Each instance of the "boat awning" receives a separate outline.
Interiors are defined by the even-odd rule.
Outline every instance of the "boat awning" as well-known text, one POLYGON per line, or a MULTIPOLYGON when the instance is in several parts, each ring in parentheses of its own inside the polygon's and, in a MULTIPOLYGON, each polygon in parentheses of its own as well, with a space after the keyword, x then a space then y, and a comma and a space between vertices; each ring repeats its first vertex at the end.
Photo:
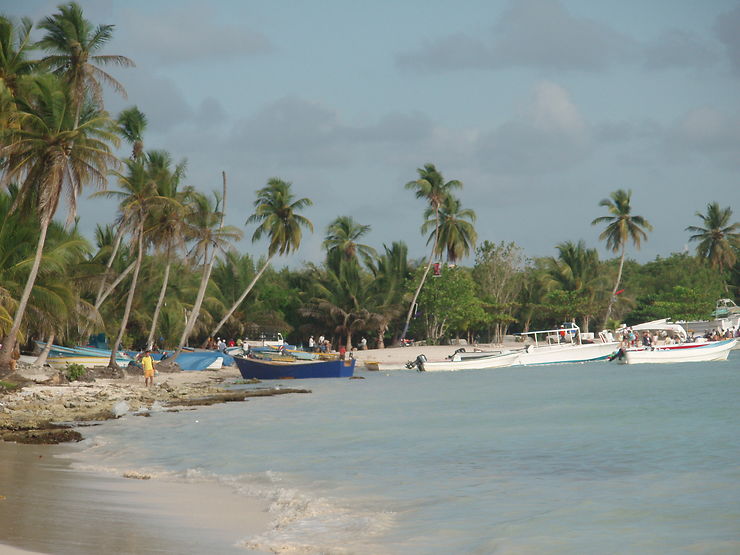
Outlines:
POLYGON ((634 330, 639 331, 649 330, 647 331, 667 331, 679 336, 683 342, 687 340, 687 334, 683 327, 678 324, 670 322, 666 319, 661 319, 632 326, 630 327, 634 330))

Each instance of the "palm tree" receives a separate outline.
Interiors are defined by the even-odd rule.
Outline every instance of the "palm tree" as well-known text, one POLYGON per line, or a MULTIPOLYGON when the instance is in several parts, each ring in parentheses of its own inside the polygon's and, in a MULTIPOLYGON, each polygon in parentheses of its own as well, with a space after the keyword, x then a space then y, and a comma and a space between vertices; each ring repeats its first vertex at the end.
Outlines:
POLYGON ((268 180, 267 186, 257 191, 257 199, 254 203, 255 211, 248 219, 246 223, 260 223, 252 237, 252 243, 265 236, 269 237, 268 257, 262 267, 239 298, 216 326, 210 336, 214 337, 224 324, 244 300, 267 268, 276 254, 284 255, 297 250, 300 245, 302 237, 302 228, 306 228, 313 232, 313 224, 305 217, 297 212, 313 204, 307 197, 295 200, 291 190, 291 184, 275 177, 268 180))
POLYGON ((408 253, 407 246, 401 242, 393 242, 390 248, 384 245, 384 254, 376 258, 375 262, 370 267, 373 277, 369 290, 371 321, 377 331, 377 348, 385 348, 384 337, 393 319, 401 315, 403 311, 402 304, 404 300, 404 284, 411 274, 411 270, 407 259, 408 253))
POLYGON ((217 250, 226 250, 230 241, 242 239, 242 232, 232 226, 224 226, 224 212, 226 192, 226 176, 224 171, 223 175, 223 194, 220 199, 216 194, 216 204, 212 203, 209 197, 198 193, 194 193, 189 204, 190 209, 187 218, 187 235, 194 243, 190 253, 197 260, 202 260, 203 269, 200 284, 195 301, 188 317, 177 347, 175 357, 179 355, 189 338, 196 324, 206 292, 217 250))
POLYGON ((72 95, 68 88, 53 75, 42 75, 34 78, 28 98, 17 98, 18 110, 16 124, 3 129, 0 157, 5 157, 4 175, 0 186, 16 179, 20 185, 17 206, 31 206, 38 215, 41 225, 35 257, 10 330, 6 337, 0 357, 0 371, 8 368, 11 354, 39 268, 48 227, 56 211, 61 196, 66 193, 70 212, 69 217, 73 218, 76 212, 76 198, 86 183, 104 185, 108 168, 118 163, 109 146, 118 144, 107 113, 88 108, 81 112, 78 126, 72 113, 72 95))
POLYGON ((322 246, 330 252, 336 251, 341 252, 345 260, 357 260, 358 254, 368 266, 373 258, 377 256, 376 250, 367 245, 363 244, 357 242, 361 237, 370 231, 371 226, 358 224, 351 216, 341 216, 336 218, 333 222, 328 225, 326 237, 322 246))
POLYGON ((707 260, 710 266, 716 269, 721 273, 734 266, 737 259, 737 250, 740 246, 740 233, 736 230, 740 229, 740 223, 736 222, 731 224, 732 211, 730 207, 720 208, 719 203, 714 202, 707 204, 706 215, 696 212, 696 216, 703 221, 704 227, 688 226, 685 230, 694 233, 688 241, 698 241, 696 252, 699 257, 707 260))
POLYGON ((191 187, 179 192, 178 187, 185 172, 185 161, 182 161, 173 168, 170 154, 164 151, 152 151, 147 154, 147 172, 157 188, 158 194, 165 201, 153 207, 149 214, 149 239, 157 249, 163 252, 166 265, 159 296, 154 311, 147 343, 148 349, 153 346, 159 315, 165 298, 174 252, 179 248, 184 246, 184 219, 186 215, 186 206, 189 198, 193 192, 191 187))
POLYGON ((6 16, 0 15, 0 78, 13 96, 18 96, 21 81, 23 77, 29 75, 35 68, 38 62, 28 59, 29 51, 34 48, 30 37, 33 25, 32 21, 28 18, 23 18, 18 26, 6 16))
POLYGON ((549 258, 547 262, 549 266, 548 273, 551 280, 551 284, 564 291, 577 293, 583 321, 583 331, 588 333, 590 317, 595 307, 594 301, 599 289, 599 259, 597 250, 586 248, 585 242, 581 240, 577 244, 570 241, 563 242, 555 246, 558 251, 558 258, 549 258))
POLYGON ((606 207, 610 215, 596 218, 592 221, 592 225, 603 223, 608 223, 607 227, 599 236, 599 240, 606 240, 607 248, 615 253, 621 250, 619 267, 616 281, 609 300, 603 326, 606 329, 621 279, 627 243, 631 239, 636 248, 640 248, 642 240, 647 240, 647 232, 653 229, 647 220, 640 216, 632 215, 630 201, 632 192, 620 189, 611 193, 610 198, 600 201, 599 206, 606 207))
POLYGON ((143 134, 147 126, 147 119, 144 113, 135 106, 123 110, 120 114, 117 121, 119 132, 124 139, 132 145, 132 150, 131 159, 136 159, 142 155, 144 151, 143 140, 143 134))
POLYGON ((445 182, 443 176, 432 163, 426 163, 423 168, 418 168, 419 179, 406 183, 406 188, 415 190, 416 197, 427 201, 430 210, 434 213, 435 227, 433 244, 428 263, 410 304, 401 338, 402 341, 407 333, 414 307, 438 251, 439 231, 439 210, 446 198, 452 190, 462 187, 462 182, 455 180, 445 182))
POLYGON ((43 66, 64 77, 71 87, 76 122, 79 118, 83 105, 89 94, 97 105, 103 106, 101 82, 110 86, 126 99, 125 88, 116 79, 96 65, 117 65, 123 67, 131 67, 135 65, 133 61, 123 55, 105 55, 97 53, 112 39, 114 25, 99 25, 95 28, 92 23, 84 18, 81 7, 75 1, 58 7, 59 12, 45 18, 37 26, 47 32, 36 45, 50 53, 40 61, 43 66))
POLYGON ((156 186, 147 173, 144 161, 140 160, 126 160, 127 174, 116 173, 121 189, 117 191, 113 190, 100 191, 92 196, 106 196, 120 199, 120 215, 118 223, 121 229, 127 229, 132 234, 132 246, 137 254, 136 261, 124 311, 117 336, 111 347, 111 355, 108 367, 117 368, 116 358, 118 349, 125 333, 132 307, 145 249, 145 227, 149 213, 155 203, 160 199, 157 194, 156 186))
POLYGON ((437 246, 437 255, 441 256, 445 250, 448 263, 454 263, 464 256, 467 256, 474 247, 477 240, 477 234, 472 223, 476 220, 476 213, 471 209, 462 209, 460 201, 451 195, 448 195, 440 207, 437 215, 430 206, 424 215, 428 218, 421 229, 423 233, 433 228, 427 243, 432 242, 438 233, 437 246))

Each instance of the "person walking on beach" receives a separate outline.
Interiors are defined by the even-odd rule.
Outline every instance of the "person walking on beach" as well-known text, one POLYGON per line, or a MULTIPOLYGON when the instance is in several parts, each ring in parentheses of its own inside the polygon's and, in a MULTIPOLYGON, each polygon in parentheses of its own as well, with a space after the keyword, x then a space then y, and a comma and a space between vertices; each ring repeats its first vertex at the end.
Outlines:
POLYGON ((363 350, 367 350, 367 339, 364 337, 362 337, 360 344, 360 349, 363 350))
POLYGON ((144 352, 140 359, 144 373, 145 382, 145 386, 149 387, 153 385, 154 371, 154 362, 151 356, 151 352, 147 348, 144 352))
POLYGON ((312 352, 314 351, 315 347, 315 342, 313 336, 310 336, 308 342, 309 351, 312 352))

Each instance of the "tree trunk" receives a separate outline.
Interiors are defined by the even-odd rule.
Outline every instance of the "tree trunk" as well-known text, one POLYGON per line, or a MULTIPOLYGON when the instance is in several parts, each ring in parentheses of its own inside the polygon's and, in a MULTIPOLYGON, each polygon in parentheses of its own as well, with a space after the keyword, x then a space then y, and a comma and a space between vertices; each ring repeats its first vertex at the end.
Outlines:
POLYGON ((414 308, 421 290, 428 274, 432 266, 437 249, 438 243, 438 233, 439 229, 438 212, 438 207, 435 207, 435 238, 431 254, 427 266, 420 282, 416 290, 408 311, 403 331, 400 338, 402 342, 405 338, 407 333, 414 308))
POLYGON ((52 331, 47 339, 47 342, 44 348, 40 354, 37 358, 34 363, 36 365, 42 366, 46 363, 47 359, 52 347, 53 342, 55 338, 55 333, 52 331))
POLYGON ((115 238, 113 250, 106 265, 105 271, 97 292, 95 303, 96 307, 102 304, 102 299, 108 274, 111 268, 120 246, 124 234, 124 230, 123 226, 119 226, 119 228, 115 238))
MULTIPOLYGON (((207 244, 204 250, 204 270, 199 289, 193 309, 188 317, 187 321, 174 356, 170 360, 175 361, 183 349, 191 334, 197 320, 211 273, 216 252, 215 247, 213 254, 209 262, 207 250, 207 244)), ((227 185, 226 176, 225 172, 222 172, 223 184, 223 204, 219 227, 219 231, 223 229, 225 213, 227 185)))
POLYGON ((225 323, 232 315, 245 299, 251 291, 256 283, 260 278, 269 265, 274 255, 275 254, 271 254, 265 263, 239 298, 217 325, 210 335, 211 337, 215 337, 217 333, 225 323))
POLYGON ((0 376, 10 374, 10 362, 13 350, 15 346, 21 325, 35 281, 37 277, 43 253, 49 222, 47 219, 42 217, 39 237, 33 263, 31 268, 10 330, 4 339, 2 350, 0 350, 0 376))
POLYGON ((623 243, 619 266, 617 279, 614 286, 611 297, 610 297, 602 329, 607 329, 608 321, 610 317, 612 309, 613 304, 616 299, 616 293, 618 289, 621 279, 626 249, 626 245, 623 243))
POLYGON ((125 333, 133 301, 139 273, 141 267, 143 256, 143 236, 144 228, 142 220, 137 233, 137 257, 130 289, 128 295, 123 317, 117 338, 111 347, 111 354, 108 367, 113 368, 119 368, 116 359, 118 350, 125 333))
POLYGON ((156 307, 152 319, 151 327, 146 346, 150 350, 153 346, 159 314, 165 298, 169 275, 171 266, 171 262, 168 248, 168 261, 166 267, 162 285, 156 307))
POLYGON ((134 268, 136 265, 136 261, 134 261, 124 270, 108 288, 99 299, 94 306, 97 311, 103 303, 113 291, 126 277, 134 268))

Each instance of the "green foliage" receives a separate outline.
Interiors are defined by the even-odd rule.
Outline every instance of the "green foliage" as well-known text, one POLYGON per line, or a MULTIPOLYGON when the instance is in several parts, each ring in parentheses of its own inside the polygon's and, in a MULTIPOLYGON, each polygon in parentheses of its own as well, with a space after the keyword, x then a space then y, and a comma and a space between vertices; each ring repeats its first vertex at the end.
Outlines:
POLYGON ((83 365, 74 363, 67 363, 65 370, 65 376, 69 382, 78 380, 86 374, 87 370, 83 365))
POLYGON ((691 320, 710 319, 717 297, 703 288, 690 288, 678 285, 670 290, 655 294, 650 294, 639 298, 637 307, 628 316, 625 322, 629 325, 665 318, 670 318, 674 320, 691 320))
POLYGON ((419 296, 419 309, 426 332, 427 339, 433 342, 437 342, 449 332, 465 332, 487 319, 481 302, 475 293, 475 284, 467 269, 456 267, 443 269, 440 276, 429 280, 419 296))

